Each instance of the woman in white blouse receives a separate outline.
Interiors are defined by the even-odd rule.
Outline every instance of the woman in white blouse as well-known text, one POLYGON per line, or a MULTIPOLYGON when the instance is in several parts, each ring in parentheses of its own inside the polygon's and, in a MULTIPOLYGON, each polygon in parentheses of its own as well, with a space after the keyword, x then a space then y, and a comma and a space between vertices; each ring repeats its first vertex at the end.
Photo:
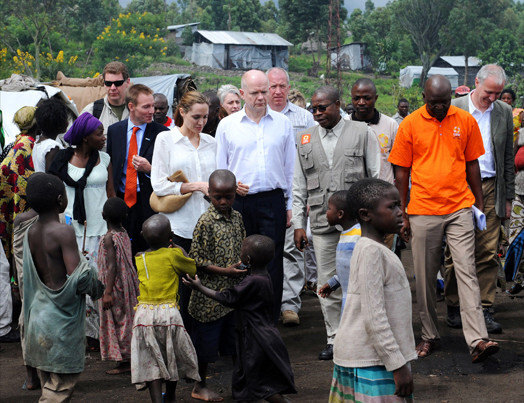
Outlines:
POLYGON ((173 195, 182 195, 192 191, 192 195, 180 209, 172 213, 165 214, 170 221, 172 230, 174 234, 174 242, 189 252, 194 228, 201 214, 205 212, 210 204, 203 199, 208 192, 208 179, 210 175, 216 168, 216 146, 215 139, 209 135, 201 132, 207 121, 209 109, 206 99, 198 92, 192 91, 185 94, 179 102, 175 115, 175 123, 176 127, 169 131, 159 133, 156 138, 152 162, 151 181, 154 192, 158 196, 173 195), (189 183, 175 182, 170 182, 167 178, 180 169, 188 179, 189 183))

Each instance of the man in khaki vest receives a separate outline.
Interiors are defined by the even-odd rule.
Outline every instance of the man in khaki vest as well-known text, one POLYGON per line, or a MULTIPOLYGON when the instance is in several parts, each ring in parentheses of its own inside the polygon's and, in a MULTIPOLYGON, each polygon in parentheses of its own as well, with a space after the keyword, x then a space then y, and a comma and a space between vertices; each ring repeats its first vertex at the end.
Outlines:
MULTIPOLYGON (((297 150, 293 186, 293 219, 295 244, 301 251, 308 244, 306 230, 307 205, 310 207, 309 215, 318 269, 318 284, 321 286, 336 273, 336 249, 340 233, 328 224, 326 216, 328 199, 336 191, 349 189, 352 184, 365 177, 379 178, 380 169, 380 147, 377 139, 372 131, 365 123, 341 119, 339 93, 334 87, 325 86, 318 89, 312 97, 311 112, 319 125, 298 133, 296 138, 297 150)), ((327 298, 319 298, 327 332, 327 346, 319 355, 320 360, 331 360, 333 356, 333 343, 340 319, 341 299, 341 290, 336 290, 327 298)))

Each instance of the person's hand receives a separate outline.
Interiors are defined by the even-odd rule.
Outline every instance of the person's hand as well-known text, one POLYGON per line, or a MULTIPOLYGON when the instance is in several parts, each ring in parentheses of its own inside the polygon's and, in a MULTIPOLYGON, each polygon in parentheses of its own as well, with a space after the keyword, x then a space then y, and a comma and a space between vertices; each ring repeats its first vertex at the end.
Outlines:
POLYGON ((138 172, 150 173, 151 171, 151 166, 148 160, 145 158, 138 155, 134 155, 132 161, 132 163, 134 167, 137 171, 138 172))
POLYGON ((196 190, 199 191, 205 195, 208 196, 209 194, 209 183, 207 182, 194 182, 194 184, 196 187, 195 191, 196 190))
POLYGON ((413 378, 410 370, 408 364, 405 365, 393 371, 395 385, 396 385, 395 395, 402 397, 406 397, 412 394, 414 389, 413 382, 413 378))
POLYGON ((240 196, 246 196, 248 193, 249 189, 249 185, 243 183, 239 181, 238 182, 236 193, 240 196))
POLYGON ((182 282, 187 286, 193 289, 197 289, 202 286, 202 285, 198 277, 199 276, 195 274, 195 278, 194 279, 189 276, 187 273, 185 277, 182 277, 182 282))
POLYGON ((294 239, 295 245, 301 252, 305 249, 304 248, 308 246, 308 241, 306 233, 307 232, 303 229, 295 229, 294 232, 294 239))
POLYGON ((318 291, 317 294, 323 298, 326 298, 331 294, 332 290, 328 283, 327 283, 321 287, 318 291))
POLYGON ((110 309, 113 305, 113 302, 112 295, 103 293, 102 301, 103 309, 106 310, 110 309))
POLYGON ((242 275, 247 273, 247 269, 241 269, 237 268, 241 265, 241 261, 230 266, 225 268, 223 272, 227 277, 236 278, 240 277, 242 275))
POLYGON ((508 220, 509 220, 511 216, 512 206, 512 202, 510 200, 506 200, 506 205, 505 214, 506 212, 505 219, 508 220))
POLYGON ((402 239, 406 242, 409 242, 411 236, 411 232, 409 218, 407 215, 404 215, 403 220, 403 225, 401 229, 400 230, 400 235, 402 239))
POLYGON ((286 210, 286 228, 289 228, 291 226, 292 210, 286 210))

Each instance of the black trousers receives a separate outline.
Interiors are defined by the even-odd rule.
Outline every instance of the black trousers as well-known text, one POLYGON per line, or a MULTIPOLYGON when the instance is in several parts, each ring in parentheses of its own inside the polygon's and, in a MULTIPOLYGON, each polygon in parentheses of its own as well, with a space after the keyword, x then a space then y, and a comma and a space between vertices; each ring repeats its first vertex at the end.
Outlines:
MULTIPOLYGON (((142 226, 145 221, 155 213, 150 207, 149 200, 151 195, 150 193, 141 191, 142 192, 137 192, 137 203, 128 210, 128 215, 123 224, 131 240, 133 258, 138 252, 146 251, 149 247, 147 243, 141 235, 142 226)), ((120 192, 117 192, 117 196, 122 199, 124 199, 124 193, 120 192)))
POLYGON ((275 323, 279 320, 283 287, 283 255, 286 225, 286 205, 283 191, 280 189, 258 193, 242 197, 237 194, 233 208, 241 213, 247 236, 258 234, 270 237, 275 243, 275 256, 269 264, 267 268, 272 281, 274 296, 274 304, 273 309, 275 323))

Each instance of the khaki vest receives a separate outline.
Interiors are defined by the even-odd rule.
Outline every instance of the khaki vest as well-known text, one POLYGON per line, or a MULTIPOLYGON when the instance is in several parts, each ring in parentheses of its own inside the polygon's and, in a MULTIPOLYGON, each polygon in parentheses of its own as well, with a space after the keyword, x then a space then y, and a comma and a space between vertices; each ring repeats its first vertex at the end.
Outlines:
POLYGON ((331 227, 327 222, 326 214, 329 197, 335 192, 341 190, 348 190, 352 184, 367 176, 365 156, 366 152, 368 133, 368 127, 365 123, 353 121, 343 120, 344 125, 333 155, 333 163, 331 168, 321 143, 319 131, 319 126, 298 133, 296 139, 298 150, 298 157, 307 183, 309 214, 312 234, 322 234, 335 231, 335 227, 331 227))

